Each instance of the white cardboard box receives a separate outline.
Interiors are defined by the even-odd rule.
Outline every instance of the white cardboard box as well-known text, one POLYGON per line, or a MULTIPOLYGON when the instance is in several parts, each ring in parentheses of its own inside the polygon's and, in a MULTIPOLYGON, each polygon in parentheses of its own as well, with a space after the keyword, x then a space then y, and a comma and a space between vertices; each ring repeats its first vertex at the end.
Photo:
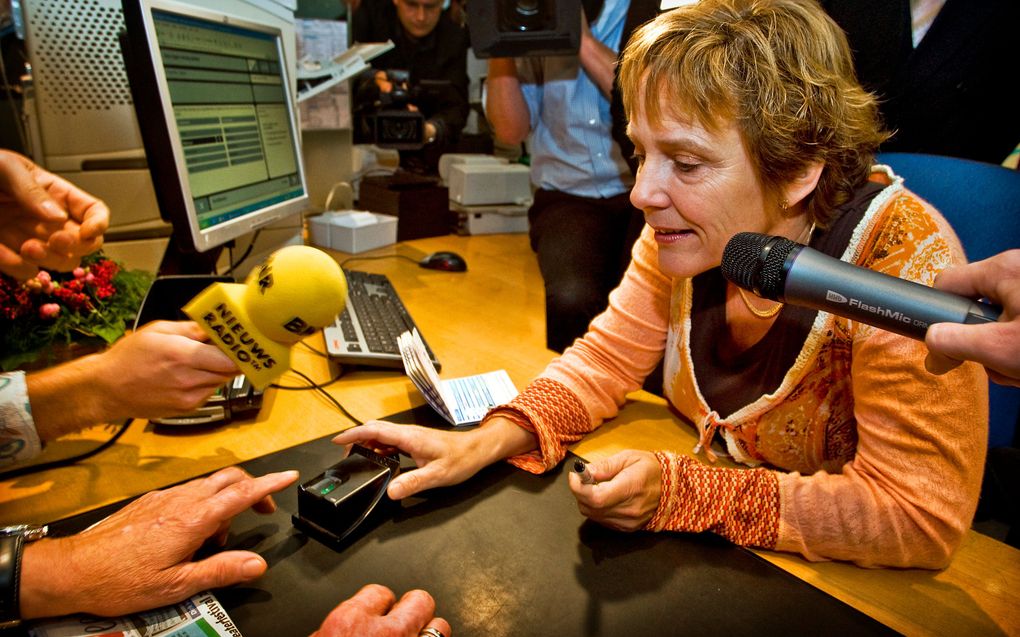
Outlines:
POLYGON ((309 229, 312 243, 318 246, 349 253, 358 253, 396 243, 397 217, 364 211, 346 210, 344 211, 331 211, 309 218, 309 229))

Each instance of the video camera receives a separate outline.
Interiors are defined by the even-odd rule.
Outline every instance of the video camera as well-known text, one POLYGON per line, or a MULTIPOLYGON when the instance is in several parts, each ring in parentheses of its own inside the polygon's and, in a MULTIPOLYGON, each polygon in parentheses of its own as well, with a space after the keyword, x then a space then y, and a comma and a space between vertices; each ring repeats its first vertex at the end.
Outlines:
POLYGON ((414 150, 422 148, 425 143, 425 117, 419 109, 421 99, 427 97, 419 87, 411 86, 409 72, 405 70, 380 70, 370 69, 358 78, 355 94, 354 117, 354 135, 353 140, 355 144, 374 144, 381 147, 402 150, 414 150))

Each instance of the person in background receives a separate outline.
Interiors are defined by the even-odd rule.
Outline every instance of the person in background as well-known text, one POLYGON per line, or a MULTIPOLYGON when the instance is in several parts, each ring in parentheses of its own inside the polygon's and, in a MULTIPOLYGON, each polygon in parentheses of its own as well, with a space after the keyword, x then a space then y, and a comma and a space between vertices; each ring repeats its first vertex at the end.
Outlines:
MULTIPOLYGON (((0 528, 0 623, 80 612, 106 616, 122 615, 177 602, 203 590, 250 581, 262 575, 267 567, 264 559, 250 551, 225 551, 196 562, 193 554, 209 539, 225 542, 231 518, 250 507, 266 514, 276 509, 270 494, 293 484, 298 472, 290 471, 254 478, 235 466, 162 491, 150 492, 89 529, 73 536, 26 541, 25 530, 0 528)), ((229 357, 205 341, 205 333, 193 322, 155 321, 117 341, 109 350, 25 376, 23 372, 0 374, 0 465, 29 459, 41 452, 42 442, 94 424, 186 412, 198 406, 239 371, 229 357)), ((12 276, 31 277, 39 267, 72 269, 81 257, 100 246, 110 213, 103 202, 14 152, 0 150, 0 270, 12 276)), ((425 591, 410 591, 398 603, 389 588, 371 584, 340 605, 324 620, 318 636, 404 635, 414 637, 429 627, 449 637, 449 623, 434 616, 435 603, 425 591)))
POLYGON ((877 95, 886 127, 894 134, 879 150, 883 152, 911 152, 953 156, 1001 164, 1020 141, 1020 126, 1008 77, 1003 74, 1002 61, 1015 59, 1015 37, 1020 27, 1020 3, 1009 0, 824 0, 820 2, 847 34, 854 55, 856 72, 863 86, 877 95))
POLYGON ((933 286, 953 293, 976 298, 986 298, 1003 307, 1003 314, 998 322, 981 325, 968 325, 945 323, 932 325, 927 331, 925 342, 929 350, 926 366, 932 373, 943 374, 957 367, 962 361, 969 360, 983 364, 991 380, 1002 385, 1020 386, 1020 249, 1013 249, 975 263, 944 270, 936 279, 933 286))
POLYGON ((355 108, 360 111, 372 110, 375 102, 384 102, 394 80, 386 74, 392 70, 406 71, 409 75, 406 98, 401 96, 397 106, 420 112, 424 117, 424 149, 401 151, 401 166, 412 171, 438 174, 438 159, 458 138, 467 121, 469 109, 467 64, 468 34, 463 26, 454 22, 443 8, 443 0, 361 0, 351 18, 352 40, 357 43, 393 41, 394 48, 370 61, 373 70, 366 73, 356 81, 355 108))
POLYGON ((605 309, 609 292, 618 284, 642 224, 640 212, 627 199, 633 180, 619 147, 612 141, 609 94, 629 0, 607 0, 589 22, 582 13, 580 46, 577 56, 490 59, 486 84, 485 113, 498 142, 518 146, 530 136, 529 150, 532 182, 536 190, 528 215, 531 247, 536 253, 545 287, 547 348, 561 352, 586 331, 592 318, 605 309))
POLYGON ((929 285, 940 271, 965 261, 962 248, 945 218, 883 168, 873 169, 875 151, 888 136, 880 124, 876 100, 856 82, 849 46, 839 26, 815 3, 802 0, 702 0, 662 14, 636 31, 624 51, 619 77, 639 167, 630 200, 644 212, 646 223, 626 275, 589 331, 508 404, 492 409, 477 429, 457 433, 375 421, 337 435, 335 443, 398 447, 415 459, 419 469, 403 473, 389 484, 389 496, 398 499, 428 488, 460 482, 500 458, 536 474, 557 466, 571 445, 614 415, 660 360, 664 359, 664 393, 680 427, 692 426, 699 437, 694 452, 711 461, 723 453, 746 468, 714 467, 675 450, 623 451, 590 465, 594 485, 568 478, 582 514, 620 531, 713 532, 737 544, 798 553, 812 560, 844 560, 867 566, 944 568, 968 531, 977 503, 989 432, 973 423, 988 419, 987 382, 981 367, 969 362, 940 377, 926 372, 924 343, 826 313, 772 302, 745 293, 722 276, 719 266, 724 248, 735 233, 746 231, 782 236, 863 267, 929 285))

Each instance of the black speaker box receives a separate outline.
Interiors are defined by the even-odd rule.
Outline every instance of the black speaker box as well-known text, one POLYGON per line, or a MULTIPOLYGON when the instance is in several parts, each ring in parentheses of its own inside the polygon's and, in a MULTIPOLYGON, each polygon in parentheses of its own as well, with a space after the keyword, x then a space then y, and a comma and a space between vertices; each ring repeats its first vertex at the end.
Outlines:
POLYGON ((472 48, 477 58, 502 57, 514 57, 576 54, 579 48, 580 36, 580 0, 472 0, 468 5, 468 26, 472 48))
POLYGON ((390 176, 367 176, 362 179, 359 187, 358 208, 398 217, 396 241, 403 241, 426 237, 443 236, 451 233, 456 221, 456 215, 450 211, 448 189, 438 184, 438 178, 431 178, 402 171, 390 176))

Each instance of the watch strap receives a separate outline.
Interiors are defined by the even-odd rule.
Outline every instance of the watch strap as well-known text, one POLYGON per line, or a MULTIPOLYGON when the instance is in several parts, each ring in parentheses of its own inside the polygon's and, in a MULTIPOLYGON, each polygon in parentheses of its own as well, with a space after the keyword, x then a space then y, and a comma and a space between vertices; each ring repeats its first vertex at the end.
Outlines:
POLYGON ((20 621, 19 590, 20 586, 20 573, 25 537, 19 533, 0 536, 0 627, 16 626, 20 621))

